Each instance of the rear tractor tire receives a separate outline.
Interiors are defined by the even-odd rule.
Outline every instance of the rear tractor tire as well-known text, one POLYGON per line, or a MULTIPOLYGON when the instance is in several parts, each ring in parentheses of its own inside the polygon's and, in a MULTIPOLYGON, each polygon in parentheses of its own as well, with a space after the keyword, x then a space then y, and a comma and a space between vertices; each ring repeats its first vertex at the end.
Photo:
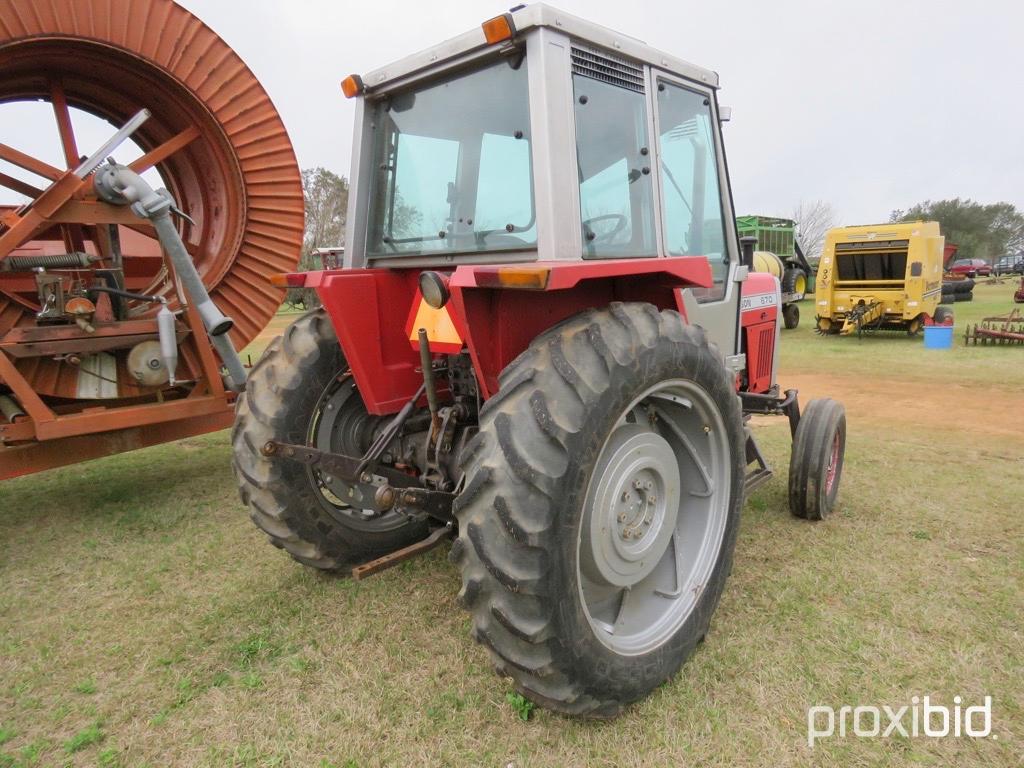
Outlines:
POLYGON ((359 456, 373 427, 373 417, 368 415, 346 365, 332 323, 321 308, 302 315, 274 340, 250 373, 244 394, 239 398, 232 436, 234 468, 241 498, 248 507, 253 522, 269 536, 272 544, 285 550, 301 564, 328 571, 343 571, 426 537, 428 525, 392 511, 373 516, 342 503, 336 481, 299 463, 279 457, 265 457, 260 450, 270 440, 308 445, 359 456))
POLYGON ((450 557, 462 570, 461 600, 472 615, 474 637, 488 648, 499 673, 511 677, 519 693, 559 713, 609 718, 671 677, 704 638, 730 570, 743 495, 743 435, 740 403, 719 353, 700 328, 687 326, 675 311, 660 312, 650 304, 615 304, 606 309, 586 311, 541 334, 499 377, 499 391, 482 408, 479 433, 467 448, 465 488, 454 504, 460 532, 450 557))
POLYGON ((792 303, 784 305, 782 311, 783 315, 784 327, 791 330, 797 328, 799 324, 800 314, 797 304, 792 303))
POLYGON ((789 503, 791 513, 797 517, 813 520, 822 520, 829 516, 834 509, 840 483, 845 453, 846 431, 845 408, 839 403, 830 399, 817 399, 810 402, 801 416, 793 442, 789 474, 789 503))

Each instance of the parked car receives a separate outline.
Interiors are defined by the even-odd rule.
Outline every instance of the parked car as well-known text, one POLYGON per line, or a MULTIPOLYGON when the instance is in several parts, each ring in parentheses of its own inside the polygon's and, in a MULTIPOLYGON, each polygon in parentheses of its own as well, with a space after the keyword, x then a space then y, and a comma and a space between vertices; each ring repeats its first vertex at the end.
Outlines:
POLYGON ((960 259, 953 262, 948 271, 954 274, 965 275, 969 277, 984 276, 988 276, 992 274, 992 266, 981 259, 960 259))
POLYGON ((1024 274, 1024 254, 1007 255, 997 259, 993 267, 993 271, 995 275, 1014 274, 1024 274))

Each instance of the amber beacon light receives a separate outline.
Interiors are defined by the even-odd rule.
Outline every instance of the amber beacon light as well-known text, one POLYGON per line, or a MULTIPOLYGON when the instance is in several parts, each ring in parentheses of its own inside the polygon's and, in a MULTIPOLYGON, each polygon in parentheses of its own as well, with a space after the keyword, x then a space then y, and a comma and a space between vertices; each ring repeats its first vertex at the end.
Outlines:
POLYGON ((515 26, 511 13, 506 13, 483 22, 482 27, 487 43, 491 45, 512 39, 515 33, 515 26))

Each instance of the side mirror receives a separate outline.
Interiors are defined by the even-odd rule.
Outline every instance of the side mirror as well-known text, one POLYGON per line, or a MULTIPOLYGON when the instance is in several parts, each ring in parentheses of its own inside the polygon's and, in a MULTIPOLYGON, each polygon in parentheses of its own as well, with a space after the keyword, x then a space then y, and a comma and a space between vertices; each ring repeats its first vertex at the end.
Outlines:
POLYGON ((748 235, 740 238, 741 260, 741 264, 752 270, 754 252, 757 242, 757 237, 748 235))
POLYGON ((723 123, 731 121, 731 115, 732 111, 731 107, 725 106, 719 106, 719 120, 723 123))

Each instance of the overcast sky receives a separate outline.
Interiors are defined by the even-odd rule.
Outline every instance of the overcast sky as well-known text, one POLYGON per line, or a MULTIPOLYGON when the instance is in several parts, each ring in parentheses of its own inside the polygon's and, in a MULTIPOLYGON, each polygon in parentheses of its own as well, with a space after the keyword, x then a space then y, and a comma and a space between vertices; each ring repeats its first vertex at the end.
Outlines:
MULTIPOLYGON (((724 127, 737 212, 789 215, 798 201, 820 198, 834 204, 844 224, 884 220, 892 209, 927 199, 961 196, 985 202, 1007 200, 1024 209, 1024 99, 1019 78, 1024 68, 1024 3, 1007 0, 810 2, 749 0, 736 1, 558 0, 557 6, 720 73, 720 103, 733 107, 733 120, 724 127)), ((349 72, 364 72, 464 31, 507 9, 505 4, 465 0, 339 2, 335 0, 181 0, 235 48, 260 79, 282 114, 302 167, 321 166, 348 175, 353 109, 340 93, 339 82, 349 72)))

